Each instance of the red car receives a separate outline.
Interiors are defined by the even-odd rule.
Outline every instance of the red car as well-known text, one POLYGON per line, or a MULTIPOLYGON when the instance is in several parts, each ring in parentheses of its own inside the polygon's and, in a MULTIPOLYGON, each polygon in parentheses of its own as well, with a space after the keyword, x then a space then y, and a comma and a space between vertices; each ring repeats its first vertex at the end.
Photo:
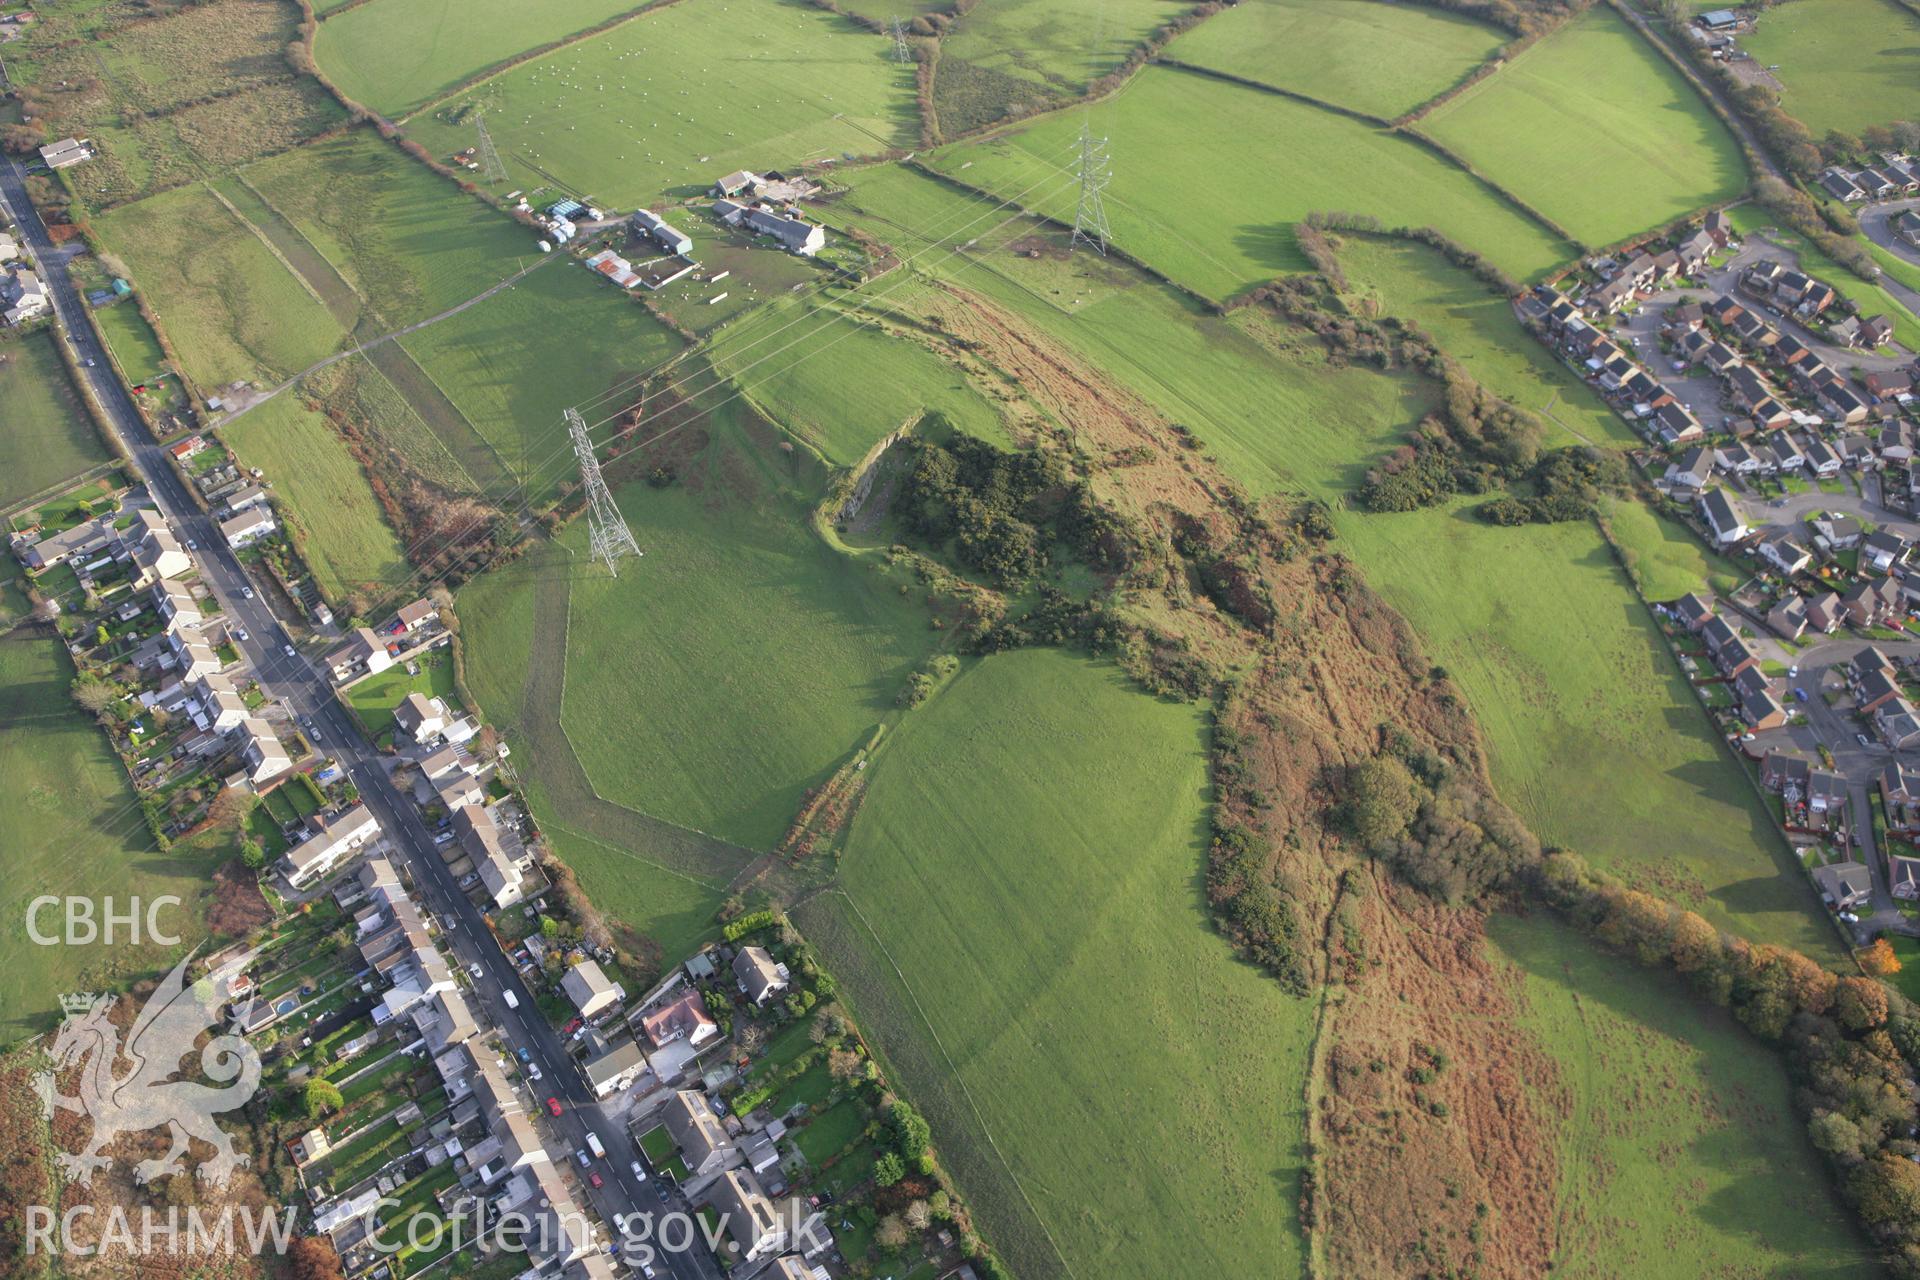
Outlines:
POLYGON ((604 1187, 604 1180, 601 1174, 596 1171, 592 1171, 588 1176, 591 1186, 597 1189, 604 1187))
POLYGON ((562 1032, 563 1035, 570 1035, 575 1031, 579 1029, 582 1024, 582 1020, 576 1017, 565 1025, 562 1032))
POLYGON ((550 1097, 547 1101, 546 1105, 550 1113, 553 1117, 560 1117, 563 1113, 562 1106, 556 1097, 550 1097))

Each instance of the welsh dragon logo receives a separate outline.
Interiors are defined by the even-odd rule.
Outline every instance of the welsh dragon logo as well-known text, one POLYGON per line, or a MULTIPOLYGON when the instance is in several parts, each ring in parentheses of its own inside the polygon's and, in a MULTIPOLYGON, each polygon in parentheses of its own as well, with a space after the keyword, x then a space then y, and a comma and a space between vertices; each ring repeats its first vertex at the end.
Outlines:
POLYGON ((251 950, 191 985, 184 979, 193 954, 176 965, 142 1007, 123 1044, 109 1016, 116 997, 107 994, 62 998, 67 1012, 50 1052, 54 1067, 38 1074, 35 1081, 49 1122, 58 1110, 77 1112, 93 1120, 92 1136, 82 1152, 57 1154, 62 1172, 82 1186, 90 1185, 94 1171, 113 1162, 104 1152, 117 1137, 165 1127, 171 1132, 171 1149, 161 1158, 141 1161, 133 1170, 139 1183, 185 1171, 190 1138, 212 1146, 215 1155, 197 1166, 198 1177, 214 1186, 225 1186, 233 1171, 248 1164, 249 1157, 234 1150, 230 1136, 214 1123, 215 1115, 243 1106, 258 1089, 262 1069, 257 1051, 237 1034, 215 1035, 199 1051, 200 1070, 209 1080, 232 1083, 222 1087, 176 1078, 201 1035, 217 1025, 234 982, 255 956, 251 950), (55 1075, 80 1066, 78 1095, 56 1093, 55 1075), (130 1065, 118 1072, 122 1058, 130 1065))

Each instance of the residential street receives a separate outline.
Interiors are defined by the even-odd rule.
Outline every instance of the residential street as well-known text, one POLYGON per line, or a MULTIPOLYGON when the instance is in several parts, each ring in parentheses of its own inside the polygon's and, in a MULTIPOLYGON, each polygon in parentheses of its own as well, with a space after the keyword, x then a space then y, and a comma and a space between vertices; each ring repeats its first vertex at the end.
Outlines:
MULTIPOLYGON (((310 717, 384 830, 386 841, 411 870, 419 898, 437 918, 459 964, 481 963, 486 975, 473 992, 511 1046, 526 1046, 540 1063, 547 1085, 566 1107, 564 1117, 553 1121, 540 1104, 546 1096, 529 1100, 529 1109, 558 1138, 553 1143, 556 1164, 582 1145, 590 1128, 607 1150, 602 1190, 580 1187, 608 1221, 634 1211, 687 1210, 684 1201, 663 1206, 654 1188, 640 1186, 629 1170, 638 1153, 625 1128, 593 1094, 567 1054, 560 1036, 539 1014, 532 993, 493 938, 479 910, 457 886, 414 803, 391 784, 381 755, 361 736, 357 723, 338 701, 328 680, 304 657, 287 657, 291 638, 264 602, 269 592, 243 597, 247 576, 213 520, 196 506, 152 437, 81 312, 84 304, 66 269, 75 247, 56 248, 27 198, 21 164, 9 156, 0 168, 0 204, 10 213, 47 286, 59 320, 85 367, 82 371, 159 508, 182 537, 198 544, 196 558, 202 580, 215 591, 225 612, 251 634, 244 653, 269 697, 285 700, 295 714, 310 717), (516 993, 520 1008, 510 1009, 496 997, 507 990, 516 993)), ((697 1243, 686 1254, 660 1254, 675 1280, 719 1280, 721 1268, 697 1243)))

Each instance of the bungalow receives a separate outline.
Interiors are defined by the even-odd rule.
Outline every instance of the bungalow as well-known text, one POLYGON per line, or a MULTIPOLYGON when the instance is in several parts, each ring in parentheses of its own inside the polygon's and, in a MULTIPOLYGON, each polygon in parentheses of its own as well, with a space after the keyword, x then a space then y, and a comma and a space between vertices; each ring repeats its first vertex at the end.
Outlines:
POLYGON ((1697 633, 1715 617, 1713 602, 1697 593, 1688 593, 1674 602, 1670 609, 1678 621, 1691 633, 1697 633))
POLYGON ((401 631, 410 634, 418 630, 429 621, 437 620, 439 616, 437 608, 426 599, 422 598, 414 601, 398 610, 396 614, 396 621, 401 631))
POLYGON ((50 169, 61 169, 91 159, 93 154, 89 140, 79 140, 69 137, 38 148, 41 159, 50 169))
POLYGON ((597 962, 591 959, 586 959, 571 968, 563 975, 561 986, 583 1017, 590 1017, 625 1000, 625 990, 620 984, 608 978, 597 962))
POLYGON ((1888 573, 1907 555, 1910 545, 1904 537, 1887 529, 1880 529, 1865 538, 1861 545, 1860 565, 1880 573, 1888 573))
POLYGON ((1801 542, 1795 528, 1781 527, 1767 531, 1758 542, 1757 551, 1761 557, 1788 577, 1804 572, 1812 565, 1812 555, 1801 542))
POLYGON ((385 644, 370 628, 363 626, 352 631, 345 641, 327 654, 322 660, 338 684, 362 673, 374 674, 387 669, 392 665, 392 657, 385 644))
POLYGON ((1844 608, 1838 593, 1827 591, 1807 599, 1806 612, 1809 627, 1824 634, 1830 634, 1839 628, 1844 617, 1844 608))
POLYGON ((1920 715, 1909 701, 1902 696, 1883 706, 1873 713, 1874 726, 1881 739, 1889 746, 1897 750, 1911 749, 1920 745, 1920 715))
POLYGON ((256 505, 248 508, 220 523, 220 530, 228 545, 235 549, 243 548, 270 535, 278 528, 271 511, 267 507, 256 505))
POLYGON ((788 988, 789 980, 786 966, 775 963, 764 947, 748 946, 740 949, 733 962, 733 971, 741 990, 757 1005, 764 1005, 767 1000, 788 988))
POLYGON ((825 245, 824 228, 792 216, 755 207, 745 206, 728 199, 715 201, 713 209, 723 222, 735 227, 743 227, 778 240, 788 251, 803 256, 811 256, 825 245))
POLYGON ((263 486, 256 483, 245 486, 226 497, 225 504, 229 514, 236 514, 249 508, 265 504, 268 499, 268 490, 263 486))
POLYGON ((1716 456, 1714 451, 1703 447, 1698 447, 1687 451, 1666 469, 1665 479, 1673 488, 1696 491, 1704 488, 1712 480, 1716 456))
POLYGON ((1812 873, 1824 899, 1835 911, 1848 911, 1870 902, 1873 890, 1871 874, 1865 864, 1850 860, 1816 867, 1812 873))
POLYGON ((643 1074, 647 1068, 646 1058, 637 1043, 628 1039, 582 1062, 582 1071, 597 1097, 604 1098, 624 1090, 643 1074))
POLYGON ((282 867, 290 887, 301 889, 324 878, 347 857, 364 846, 382 832, 379 824, 364 804, 356 804, 347 810, 330 816, 312 815, 307 820, 308 836, 283 854, 282 867))
POLYGON ((396 728, 417 743, 426 743, 440 735, 449 719, 449 713, 444 701, 436 697, 430 699, 415 691, 408 693, 393 712, 396 728))
POLYGON ((1797 640, 1806 630, 1808 622, 1804 599, 1798 593, 1788 592, 1765 616, 1765 621, 1770 630, 1788 640, 1797 640))

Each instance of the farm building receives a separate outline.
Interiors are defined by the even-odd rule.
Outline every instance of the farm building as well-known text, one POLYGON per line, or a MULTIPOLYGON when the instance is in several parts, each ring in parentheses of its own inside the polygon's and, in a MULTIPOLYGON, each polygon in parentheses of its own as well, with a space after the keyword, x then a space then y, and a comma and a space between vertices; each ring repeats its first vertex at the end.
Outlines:
POLYGON ((691 238, 667 223, 657 215, 648 210, 642 209, 632 214, 631 223, 635 234, 651 240, 667 252, 684 256, 692 251, 693 245, 691 238))
POLYGON ((748 229, 776 239, 790 252, 804 256, 811 256, 824 246, 824 230, 819 226, 791 216, 723 199, 714 202, 713 211, 729 226, 748 229))
POLYGON ((712 189, 712 194, 718 198, 729 198, 752 193, 763 180, 751 171, 740 170, 729 174, 717 180, 712 189))
POLYGON ((88 142, 69 137, 39 148, 40 157, 51 169, 60 169, 89 160, 93 155, 88 142))
POLYGON ((630 290, 641 283, 641 277, 635 273, 630 262, 610 249, 606 249, 585 259, 585 266, 605 277, 623 289, 630 290))

